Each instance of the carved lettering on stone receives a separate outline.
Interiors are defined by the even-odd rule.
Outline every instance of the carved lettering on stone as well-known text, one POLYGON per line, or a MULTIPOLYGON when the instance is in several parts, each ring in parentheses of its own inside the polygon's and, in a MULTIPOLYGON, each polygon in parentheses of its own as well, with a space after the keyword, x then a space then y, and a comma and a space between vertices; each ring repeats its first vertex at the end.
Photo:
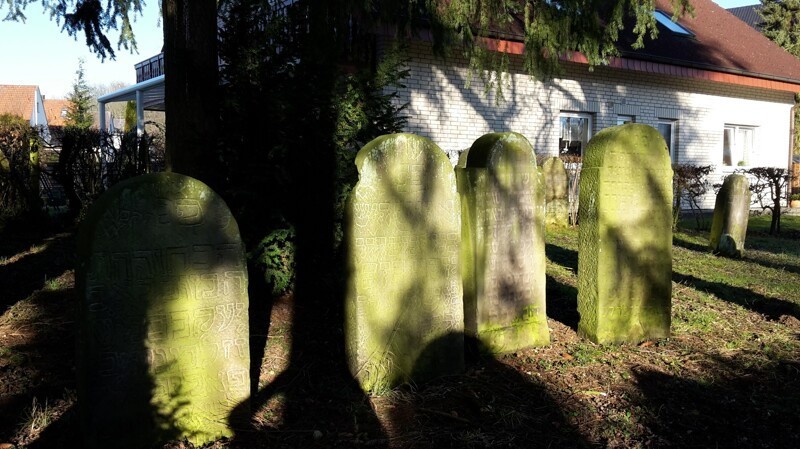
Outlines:
POLYGON ((233 434, 230 425, 235 410, 249 398, 249 362, 247 272, 238 227, 222 199, 200 181, 181 175, 163 173, 140 176, 118 184, 100 198, 83 222, 79 239, 78 285, 81 299, 78 377, 86 447, 148 447, 156 442, 185 437, 197 445, 233 434))
POLYGON ((463 316, 459 256, 460 234, 459 203, 452 166, 444 152, 429 140, 411 134, 394 134, 377 138, 362 148, 356 160, 360 177, 350 199, 350 221, 348 229, 351 244, 349 253, 351 273, 346 303, 347 317, 345 328, 350 370, 366 391, 382 390, 410 380, 419 381, 439 375, 458 372, 463 369, 463 316))
POLYGON ((629 342, 668 337, 670 333, 672 245, 671 216, 672 192, 672 172, 669 153, 664 140, 655 128, 640 124, 627 124, 600 131, 589 143, 584 154, 580 183, 579 218, 578 308, 581 317, 578 328, 579 334, 599 343, 629 342))

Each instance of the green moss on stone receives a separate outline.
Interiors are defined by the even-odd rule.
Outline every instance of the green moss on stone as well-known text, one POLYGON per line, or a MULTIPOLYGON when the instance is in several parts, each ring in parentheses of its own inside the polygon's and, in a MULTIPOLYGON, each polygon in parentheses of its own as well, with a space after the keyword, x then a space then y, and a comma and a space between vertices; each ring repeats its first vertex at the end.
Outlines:
POLYGON ((568 226, 569 222, 568 218, 569 214, 568 177, 562 160, 557 157, 551 157, 546 159, 542 164, 542 173, 544 177, 546 210, 545 224, 548 226, 552 225, 564 227, 568 226))
POLYGON ((751 200, 751 194, 749 190, 749 182, 745 176, 740 174, 733 174, 725 178, 723 185, 717 194, 711 230, 709 246, 713 252, 730 257, 743 257, 744 247, 749 215, 749 211, 751 200))
POLYGON ((518 133, 495 133, 485 135, 478 139, 469 150, 466 168, 456 168, 462 203, 462 274, 464 281, 465 332, 478 338, 493 352, 510 352, 524 347, 549 344, 549 337, 545 309, 544 196, 542 176, 536 166, 533 150, 526 138, 518 133))
POLYGON ((94 204, 81 226, 78 241, 77 291, 80 299, 78 361, 78 386, 86 448, 116 447, 129 448, 149 447, 163 441, 186 438, 197 446, 234 433, 230 424, 247 415, 247 403, 250 393, 247 276, 244 252, 237 225, 224 201, 201 181, 173 173, 157 173, 133 178, 115 185, 94 204))
POLYGON ((459 202, 453 169, 445 153, 428 139, 409 134, 394 134, 377 138, 362 148, 356 159, 360 177, 350 197, 348 231, 350 276, 346 304, 345 335, 349 368, 364 390, 378 392, 411 380, 418 382, 434 377, 463 371, 463 321, 462 288, 459 270, 460 230, 459 202))
POLYGON ((578 309, 581 317, 578 330, 580 335, 600 343, 638 342, 643 340, 668 337, 670 332, 672 244, 671 219, 672 190, 671 185, 672 173, 669 154, 664 140, 655 128, 640 124, 628 124, 603 130, 591 139, 584 154, 580 183, 579 218, 578 309))

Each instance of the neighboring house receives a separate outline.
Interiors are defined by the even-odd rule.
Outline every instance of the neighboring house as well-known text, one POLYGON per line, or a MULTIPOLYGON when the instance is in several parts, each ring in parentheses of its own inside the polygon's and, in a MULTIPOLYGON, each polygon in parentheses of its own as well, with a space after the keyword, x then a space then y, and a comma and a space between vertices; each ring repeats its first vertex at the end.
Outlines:
MULTIPOLYGON (((48 125, 51 137, 48 142, 50 147, 55 150, 60 150, 64 129, 66 125, 66 120, 71 101, 62 99, 45 99, 44 104, 48 125)), ((55 156, 51 152, 48 160, 54 160, 55 156)))
POLYGON ((66 124, 66 120, 71 102, 69 100, 61 99, 44 99, 44 106, 48 125, 52 127, 56 126, 59 127, 64 127, 66 124))
POLYGON ((726 9, 732 14, 753 28, 760 32, 762 31, 760 25, 763 21, 763 19, 759 13, 763 6, 759 3, 756 4, 726 9))
POLYGON ((40 130, 40 134, 47 143, 50 139, 50 135, 43 97, 40 92, 38 86, 32 85, 0 85, 0 114, 10 114, 19 116, 40 130))
MULTIPOLYGON (((622 56, 590 71, 583 56, 575 53, 570 61, 565 61, 563 75, 547 81, 533 80, 522 68, 523 39, 492 40, 491 45, 510 54, 510 73, 504 86, 504 101, 497 103, 493 94, 486 95, 480 79, 474 75, 470 87, 466 87, 470 74, 467 61, 454 57, 444 61, 433 57, 429 42, 416 42, 410 46, 409 76, 399 94, 399 103, 407 103, 407 131, 428 137, 449 153, 466 149, 485 132, 518 131, 530 140, 538 156, 563 155, 581 155, 589 139, 601 129, 626 122, 644 123, 657 128, 666 140, 674 163, 715 165, 713 182, 741 167, 762 166, 788 167, 791 150, 790 136, 795 93, 800 92, 800 61, 725 10, 709 0, 692 0, 696 16, 681 18, 677 24, 670 21, 673 11, 670 0, 656 0, 659 37, 656 41, 647 40, 642 50, 630 50, 631 39, 621 39, 622 56)), ((711 193, 703 200, 702 207, 713 208, 715 196, 711 193)))

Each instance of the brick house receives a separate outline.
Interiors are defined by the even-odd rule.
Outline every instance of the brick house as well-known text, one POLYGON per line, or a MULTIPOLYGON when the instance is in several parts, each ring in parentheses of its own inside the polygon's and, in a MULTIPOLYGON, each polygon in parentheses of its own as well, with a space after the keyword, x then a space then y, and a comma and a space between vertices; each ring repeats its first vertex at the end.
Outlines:
MULTIPOLYGON (((800 92, 800 61, 725 10, 709 0, 692 0, 696 16, 681 18, 677 24, 670 21, 673 11, 670 0, 656 0, 659 39, 646 41, 643 49, 633 51, 624 36, 620 42, 621 56, 591 71, 581 55, 576 53, 564 65, 564 75, 545 81, 534 80, 522 69, 522 41, 493 39, 490 43, 496 50, 510 53, 509 71, 504 89, 504 101, 497 103, 494 94, 486 94, 478 76, 466 87, 470 73, 467 61, 456 57, 443 61, 433 56, 429 42, 417 41, 410 46, 409 78, 399 93, 399 103, 407 103, 407 131, 428 137, 450 154, 467 149, 476 138, 487 132, 516 131, 528 137, 540 157, 563 154, 580 155, 591 136, 604 128, 631 121, 652 125, 661 132, 668 144, 673 162, 715 166, 714 181, 738 168, 753 166, 787 167, 790 163, 792 122, 795 94, 800 92)), ((713 192, 704 199, 702 207, 713 208, 713 192)))

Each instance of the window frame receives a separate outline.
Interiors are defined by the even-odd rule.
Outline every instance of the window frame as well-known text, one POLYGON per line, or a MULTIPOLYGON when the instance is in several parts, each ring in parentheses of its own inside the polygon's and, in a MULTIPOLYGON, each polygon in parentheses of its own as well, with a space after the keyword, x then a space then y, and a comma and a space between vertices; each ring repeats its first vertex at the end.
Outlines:
POLYGON ((562 111, 558 115, 558 127, 559 131, 558 146, 557 150, 559 155, 569 155, 576 156, 576 155, 562 150, 561 144, 563 140, 563 131, 562 120, 563 118, 572 119, 587 119, 587 133, 586 143, 582 142, 579 156, 582 160, 586 146, 593 136, 594 118, 593 114, 588 112, 562 111))
POLYGON ((751 166, 751 156, 753 155, 757 140, 757 131, 758 127, 753 125, 749 125, 726 123, 723 125, 722 154, 721 167, 724 169, 735 169, 738 167, 744 167, 751 166), (733 142, 730 151, 731 164, 725 164, 725 134, 728 129, 732 130, 733 142), (750 148, 738 148, 738 138, 740 130, 750 130, 750 148), (734 161, 734 151, 741 155, 741 159, 734 161), (744 162, 744 165, 739 165, 739 162, 744 162))
POLYGON ((673 164, 677 163, 677 138, 676 140, 677 132, 678 120, 674 119, 669 119, 659 118, 656 122, 656 128, 663 137, 663 135, 658 127, 661 125, 670 125, 670 139, 667 143, 668 149, 670 156, 671 161, 673 164))
POLYGON ((618 114, 616 118, 616 126, 619 126, 628 123, 637 123, 636 121, 636 117, 633 115, 618 114))
POLYGON ((657 22, 666 28, 670 31, 675 34, 690 37, 696 36, 692 32, 682 25, 676 21, 673 21, 671 16, 660 10, 654 10, 653 15, 657 22))

